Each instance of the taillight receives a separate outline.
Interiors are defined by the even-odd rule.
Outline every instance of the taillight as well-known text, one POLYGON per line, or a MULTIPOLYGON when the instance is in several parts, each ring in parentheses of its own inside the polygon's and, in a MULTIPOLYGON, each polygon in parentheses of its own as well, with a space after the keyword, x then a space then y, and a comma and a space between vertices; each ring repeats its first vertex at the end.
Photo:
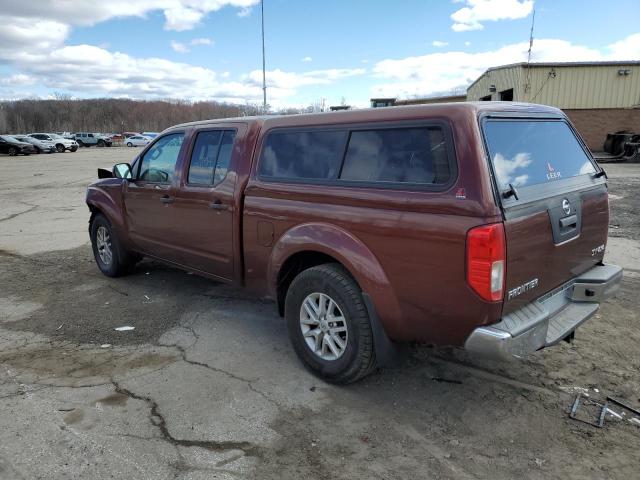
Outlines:
POLYGON ((477 294, 487 301, 499 301, 503 299, 504 291, 505 265, 505 243, 504 228, 502 222, 476 227, 467 232, 467 282, 477 294))

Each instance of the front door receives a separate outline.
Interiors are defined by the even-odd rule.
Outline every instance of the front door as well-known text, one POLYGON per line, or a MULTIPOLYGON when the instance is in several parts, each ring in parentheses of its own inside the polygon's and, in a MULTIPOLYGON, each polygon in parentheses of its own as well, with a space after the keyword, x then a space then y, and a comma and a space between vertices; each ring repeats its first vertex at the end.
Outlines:
POLYGON ((171 223, 171 211, 174 201, 176 166, 182 147, 184 136, 183 132, 168 134, 160 138, 138 159, 133 174, 134 180, 125 183, 123 189, 124 204, 130 237, 134 244, 144 253, 165 259, 175 261, 172 257, 174 252, 172 244, 176 236, 183 233, 178 230, 171 223))
POLYGON ((184 265, 226 280, 232 280, 234 275, 233 235, 234 203, 234 193, 236 182, 235 165, 238 160, 234 152, 234 141, 241 125, 228 128, 222 127, 197 132, 190 158, 185 160, 185 166, 172 208, 173 228, 183 233, 175 239, 180 262, 184 265))

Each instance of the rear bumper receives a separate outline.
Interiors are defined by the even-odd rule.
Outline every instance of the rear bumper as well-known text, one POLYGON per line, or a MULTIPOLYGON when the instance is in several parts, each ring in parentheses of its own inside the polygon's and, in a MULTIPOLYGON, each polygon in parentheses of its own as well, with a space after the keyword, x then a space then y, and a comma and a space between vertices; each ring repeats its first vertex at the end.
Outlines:
POLYGON ((603 265, 595 267, 567 283, 543 296, 519 310, 506 315, 500 322, 475 329, 465 342, 465 349, 470 351, 497 359, 508 359, 514 357, 522 357, 545 347, 552 346, 568 336, 577 328, 595 314, 601 302, 614 295, 619 286, 623 271, 621 267, 614 265, 603 265))

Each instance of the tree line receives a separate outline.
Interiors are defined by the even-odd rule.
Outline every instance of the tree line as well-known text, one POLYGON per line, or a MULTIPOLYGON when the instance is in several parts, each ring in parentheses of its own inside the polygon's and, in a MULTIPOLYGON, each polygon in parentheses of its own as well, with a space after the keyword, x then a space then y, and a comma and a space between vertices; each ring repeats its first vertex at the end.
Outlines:
MULTIPOLYGON (((26 99, 0 102, 0 133, 59 132, 65 131, 74 132, 86 131, 90 132, 117 133, 128 131, 140 132, 147 131, 161 131, 168 127, 179 123, 218 118, 226 118, 262 114, 262 107, 250 104, 242 105, 212 101, 194 102, 179 100, 169 100, 147 101, 123 99, 73 99, 59 96, 54 99, 26 99)), ((303 113, 316 110, 314 106, 304 109, 289 109, 277 112, 283 114, 303 113)))

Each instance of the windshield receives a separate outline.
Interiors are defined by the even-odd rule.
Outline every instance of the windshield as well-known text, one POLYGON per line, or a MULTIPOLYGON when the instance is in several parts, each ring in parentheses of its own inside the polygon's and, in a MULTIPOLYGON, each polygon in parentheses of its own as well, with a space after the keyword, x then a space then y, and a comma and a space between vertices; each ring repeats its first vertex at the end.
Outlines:
POLYGON ((56 134, 50 134, 48 135, 52 138, 64 139, 65 138, 60 135, 56 134))
POLYGON ((2 135, 0 138, 1 138, 6 141, 11 142, 17 142, 19 141, 15 138, 11 136, 7 135, 2 135))
POLYGON ((501 190, 508 189, 510 184, 516 187, 524 187, 552 182, 585 174, 590 174, 596 171, 591 161, 567 123, 556 120, 543 120, 489 119, 484 124, 483 129, 498 185, 501 190))

